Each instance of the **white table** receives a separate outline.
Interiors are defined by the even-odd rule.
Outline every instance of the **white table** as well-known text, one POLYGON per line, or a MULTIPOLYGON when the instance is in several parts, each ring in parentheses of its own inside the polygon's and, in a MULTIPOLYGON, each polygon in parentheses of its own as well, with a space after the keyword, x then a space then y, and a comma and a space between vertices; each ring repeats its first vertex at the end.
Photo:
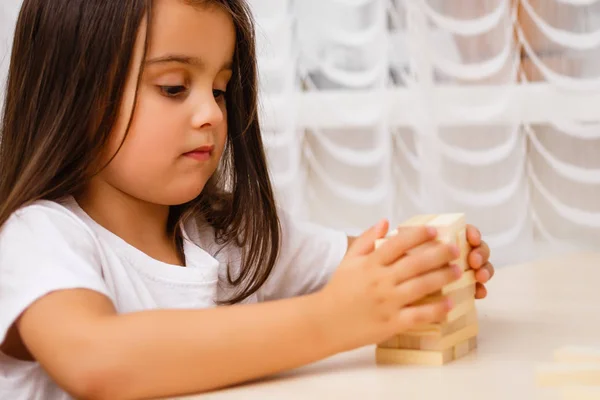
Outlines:
POLYGON ((289 400, 294 399, 437 399, 441 400, 462 399, 486 399, 519 400, 560 398, 558 389, 536 388, 534 370, 538 363, 552 361, 553 350, 564 345, 572 344, 600 346, 600 254, 581 253, 547 260, 501 268, 490 284, 488 298, 477 303, 480 323, 479 348, 463 359, 441 367, 396 366, 392 367, 377 366, 374 361, 374 347, 370 346, 346 353, 258 382, 190 398, 197 399, 289 400))

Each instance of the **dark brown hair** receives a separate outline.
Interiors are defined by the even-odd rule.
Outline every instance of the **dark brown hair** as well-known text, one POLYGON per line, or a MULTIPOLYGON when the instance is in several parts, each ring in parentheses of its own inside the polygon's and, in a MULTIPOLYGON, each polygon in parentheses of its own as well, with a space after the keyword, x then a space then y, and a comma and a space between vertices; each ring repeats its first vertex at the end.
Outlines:
MULTIPOLYGON (((145 17, 151 22, 152 0, 105 1, 101 0, 25 0, 17 23, 9 72, 4 113, 1 128, 0 157, 0 227, 18 209, 40 199, 57 200, 77 193, 85 188, 102 158, 102 153, 117 119, 125 86, 131 66, 137 34, 145 17)), ((249 9, 243 0, 179 0, 194 6, 217 6, 231 14, 236 30, 236 43, 232 78, 227 89, 228 117, 228 138, 219 170, 209 181, 200 196, 187 204, 172 207, 170 224, 174 229, 190 217, 211 226, 220 245, 240 247, 242 252, 242 269, 236 274, 228 273, 228 283, 236 288, 235 295, 223 302, 229 304, 241 302, 259 289, 269 276, 277 258, 280 245, 280 227, 257 115, 257 72, 253 21, 249 9)), ((145 45, 147 51, 150 39, 147 32, 145 45)))

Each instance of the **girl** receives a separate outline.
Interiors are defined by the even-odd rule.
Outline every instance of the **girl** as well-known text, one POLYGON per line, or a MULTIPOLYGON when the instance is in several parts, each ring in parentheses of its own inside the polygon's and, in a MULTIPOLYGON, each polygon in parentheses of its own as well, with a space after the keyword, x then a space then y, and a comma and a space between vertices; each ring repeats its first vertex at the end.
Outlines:
MULTIPOLYGON (((357 238, 309 224, 296 223, 277 210, 268 174, 257 116, 256 66, 253 28, 249 11, 242 0, 25 0, 18 21, 10 69, 0 151, 0 397, 14 399, 63 399, 70 398, 129 399, 167 397, 207 391, 297 367, 349 349, 371 344, 419 324, 437 321, 451 309, 447 302, 412 307, 411 303, 456 279, 461 273, 451 263, 458 249, 435 242, 435 232, 424 228, 405 230, 375 251, 373 242, 386 234, 389 225, 384 220, 357 238)), ((469 258, 481 284, 493 276, 488 247, 471 226, 467 236, 475 248, 469 258)), ((476 297, 485 297, 485 286, 479 285, 476 297)))

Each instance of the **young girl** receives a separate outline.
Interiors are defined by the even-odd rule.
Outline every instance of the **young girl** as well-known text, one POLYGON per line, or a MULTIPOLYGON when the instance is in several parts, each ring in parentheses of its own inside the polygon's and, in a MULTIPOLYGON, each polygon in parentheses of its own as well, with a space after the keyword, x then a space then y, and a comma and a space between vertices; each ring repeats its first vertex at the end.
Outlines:
MULTIPOLYGON (((418 324, 439 321, 452 306, 447 301, 415 307, 410 304, 457 278, 461 272, 451 264, 458 254, 455 247, 439 244, 432 229, 406 229, 375 251, 373 241, 385 235, 389 227, 384 220, 357 238, 306 223, 297 223, 277 210, 268 175, 257 116, 257 85, 253 25, 243 0, 25 0, 18 22, 11 61, 0 152, 0 398, 53 400, 70 398, 129 399, 165 397, 207 391, 304 365, 334 354, 380 341, 418 324)), ((476 298, 486 297, 485 283, 493 276, 488 247, 472 226, 466 235, 474 248, 469 258, 479 281, 476 298)))

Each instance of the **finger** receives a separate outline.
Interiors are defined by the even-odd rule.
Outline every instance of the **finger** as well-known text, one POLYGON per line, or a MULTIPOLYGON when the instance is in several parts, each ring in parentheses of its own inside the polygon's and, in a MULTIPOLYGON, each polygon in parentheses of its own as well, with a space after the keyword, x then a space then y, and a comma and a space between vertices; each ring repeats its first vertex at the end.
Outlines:
POLYGON ((490 254, 490 249, 486 242, 482 241, 479 247, 472 250, 469 254, 468 258, 469 266, 474 269, 478 269, 485 265, 488 262, 490 254))
POLYGON ((445 286, 455 281, 461 276, 463 271, 457 266, 446 266, 406 281, 397 286, 399 297, 400 305, 405 305, 410 304, 440 290, 445 286))
POLYGON ((481 237, 482 237, 480 232, 477 228, 472 225, 467 225, 466 230, 466 234, 468 243, 473 247, 476 247, 480 246, 481 242, 481 237))
POLYGON ((399 228, 397 234, 388 238, 374 253, 373 251, 374 262, 379 264, 388 265, 392 264, 401 257, 405 255, 407 251, 415 247, 433 239, 437 236, 437 231, 435 228, 421 226, 423 227, 405 227, 399 228))
POLYGON ((381 238, 385 236, 389 228, 389 224, 387 220, 382 220, 375 225, 370 228, 357 238, 347 252, 347 255, 353 256, 357 256, 364 255, 368 254, 374 250, 374 244, 376 240, 381 238))
POLYGON ((453 306, 449 299, 445 299, 437 302, 423 305, 404 307, 398 313, 396 319, 396 326, 395 331, 400 333, 420 325, 435 323, 442 321, 446 316, 453 306))
POLYGON ((475 277, 476 281, 481 283, 484 284, 488 282, 493 276, 495 272, 495 270, 492 264, 491 263, 487 263, 481 268, 475 272, 475 277))
POLYGON ((395 263, 391 267, 393 270, 394 282, 398 284, 415 277, 438 269, 448 265, 459 256, 459 248, 454 244, 450 244, 438 242, 430 242, 419 247, 419 250, 411 252, 405 257, 395 263))
POLYGON ((477 281, 476 286, 475 299, 484 299, 487 295, 487 291, 486 287, 482 284, 478 282, 477 281))

